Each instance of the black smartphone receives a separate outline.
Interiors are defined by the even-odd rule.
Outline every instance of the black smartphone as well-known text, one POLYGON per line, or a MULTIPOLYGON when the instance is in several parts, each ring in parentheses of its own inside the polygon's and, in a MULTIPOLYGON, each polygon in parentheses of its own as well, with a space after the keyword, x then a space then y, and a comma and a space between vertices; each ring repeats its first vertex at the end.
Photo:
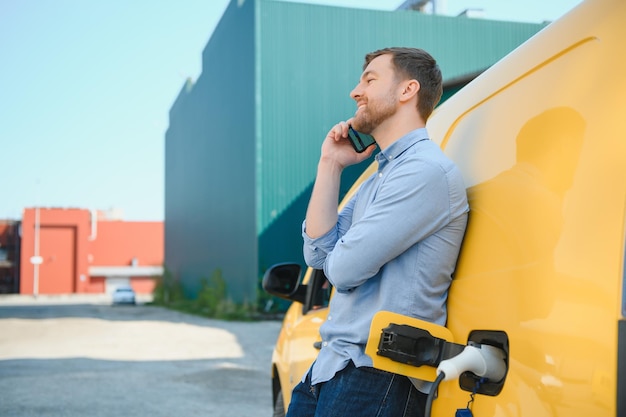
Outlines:
POLYGON ((361 153, 365 151, 365 149, 372 145, 376 144, 375 140, 373 136, 358 132, 351 127, 353 126, 349 126, 348 137, 353 147, 357 153, 361 153))

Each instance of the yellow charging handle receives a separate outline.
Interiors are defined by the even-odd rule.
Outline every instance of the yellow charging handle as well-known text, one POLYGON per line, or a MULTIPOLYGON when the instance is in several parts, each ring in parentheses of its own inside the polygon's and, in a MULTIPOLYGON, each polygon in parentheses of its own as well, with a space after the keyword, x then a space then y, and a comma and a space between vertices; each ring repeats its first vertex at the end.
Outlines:
POLYGON ((448 328, 429 322, 415 318, 387 311, 379 311, 374 317, 371 323, 368 341, 364 352, 372 358, 374 368, 418 379, 433 382, 436 378, 436 367, 425 365, 419 366, 415 366, 394 361, 389 358, 377 355, 379 343, 383 329, 387 328, 390 324, 405 325, 428 331, 433 336, 444 340, 448 342, 454 342, 453 336, 451 332, 448 328))

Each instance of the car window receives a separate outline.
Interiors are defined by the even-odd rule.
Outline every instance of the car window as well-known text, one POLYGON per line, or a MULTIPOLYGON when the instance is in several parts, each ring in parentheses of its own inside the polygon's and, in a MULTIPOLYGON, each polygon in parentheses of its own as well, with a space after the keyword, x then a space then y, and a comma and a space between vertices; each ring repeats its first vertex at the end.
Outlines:
POLYGON ((309 281, 307 291, 307 300, 303 307, 303 313, 305 314, 312 310, 318 310, 327 307, 329 304, 332 290, 332 286, 324 274, 323 270, 314 270, 309 281))

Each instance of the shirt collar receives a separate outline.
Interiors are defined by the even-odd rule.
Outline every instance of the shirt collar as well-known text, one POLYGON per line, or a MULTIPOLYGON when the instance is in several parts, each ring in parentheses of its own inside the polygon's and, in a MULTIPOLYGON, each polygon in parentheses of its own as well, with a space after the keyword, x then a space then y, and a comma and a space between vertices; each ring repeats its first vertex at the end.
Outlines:
POLYGON ((408 133, 397 140, 384 150, 382 150, 377 154, 376 158, 380 165, 384 165, 384 163, 395 159, 415 144, 420 141, 429 139, 426 128, 418 128, 408 133))

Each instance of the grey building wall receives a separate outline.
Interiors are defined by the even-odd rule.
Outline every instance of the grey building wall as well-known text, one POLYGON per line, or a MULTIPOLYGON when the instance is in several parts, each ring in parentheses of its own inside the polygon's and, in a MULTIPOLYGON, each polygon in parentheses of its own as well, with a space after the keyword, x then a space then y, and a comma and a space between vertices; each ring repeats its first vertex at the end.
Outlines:
POLYGON ((185 86, 170 111, 170 122, 165 141, 165 264, 181 281, 187 295, 194 296, 200 285, 200 278, 209 278, 218 268, 228 283, 228 288, 233 299, 239 301, 256 299, 257 257, 257 235, 255 223, 255 137, 254 120, 255 114, 254 67, 254 2, 248 1, 238 8, 236 0, 229 5, 202 55, 202 73, 195 84, 185 86))

